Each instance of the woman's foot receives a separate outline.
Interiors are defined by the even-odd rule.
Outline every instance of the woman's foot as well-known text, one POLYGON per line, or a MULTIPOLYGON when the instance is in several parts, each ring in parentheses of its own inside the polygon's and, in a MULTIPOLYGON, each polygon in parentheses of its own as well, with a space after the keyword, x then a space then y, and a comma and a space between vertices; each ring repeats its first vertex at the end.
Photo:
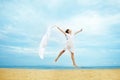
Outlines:
POLYGON ((57 59, 55 59, 55 62, 57 62, 57 59))
POLYGON ((77 68, 78 66, 75 64, 72 65, 77 68))

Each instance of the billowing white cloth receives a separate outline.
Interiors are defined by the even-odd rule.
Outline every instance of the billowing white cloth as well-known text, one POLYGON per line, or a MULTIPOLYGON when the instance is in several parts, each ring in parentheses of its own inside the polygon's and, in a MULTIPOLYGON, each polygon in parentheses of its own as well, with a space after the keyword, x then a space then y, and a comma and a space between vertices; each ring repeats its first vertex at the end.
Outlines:
POLYGON ((51 27, 48 27, 47 31, 42 38, 40 44, 39 51, 39 55, 41 59, 44 59, 45 48, 46 48, 49 38, 51 31, 51 27))

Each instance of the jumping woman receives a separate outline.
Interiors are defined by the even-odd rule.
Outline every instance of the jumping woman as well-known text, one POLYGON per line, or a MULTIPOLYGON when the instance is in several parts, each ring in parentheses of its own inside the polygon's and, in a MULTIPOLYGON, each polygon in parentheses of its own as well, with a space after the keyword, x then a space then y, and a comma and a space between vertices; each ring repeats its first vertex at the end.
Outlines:
POLYGON ((60 52, 56 59, 55 60, 56 63, 57 61, 62 54, 67 50, 71 53, 71 57, 73 65, 73 66, 77 67, 74 57, 74 50, 73 39, 75 35, 82 31, 82 29, 81 29, 78 31, 74 33, 72 33, 72 30, 68 29, 65 30, 67 31, 63 31, 63 30, 56 26, 58 30, 59 30, 65 35, 66 39, 66 44, 64 49, 60 51, 60 52))

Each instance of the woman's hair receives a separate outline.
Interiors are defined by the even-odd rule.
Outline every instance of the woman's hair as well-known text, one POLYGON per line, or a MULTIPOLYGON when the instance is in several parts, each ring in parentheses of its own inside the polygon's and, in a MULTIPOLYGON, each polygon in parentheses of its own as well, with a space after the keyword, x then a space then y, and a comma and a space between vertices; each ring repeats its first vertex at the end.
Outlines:
POLYGON ((69 29, 65 29, 67 30, 64 32, 69 33, 69 29))

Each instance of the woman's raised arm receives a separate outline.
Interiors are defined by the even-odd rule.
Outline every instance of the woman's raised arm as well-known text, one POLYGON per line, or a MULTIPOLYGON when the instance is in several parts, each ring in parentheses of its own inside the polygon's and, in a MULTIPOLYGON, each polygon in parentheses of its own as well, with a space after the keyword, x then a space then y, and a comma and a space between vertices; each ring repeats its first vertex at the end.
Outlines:
POLYGON ((66 37, 66 33, 61 29, 57 26, 55 25, 59 31, 60 30, 66 37))
POLYGON ((78 33, 83 31, 83 29, 82 29, 78 30, 78 31, 74 33, 74 35, 78 34, 78 33))

